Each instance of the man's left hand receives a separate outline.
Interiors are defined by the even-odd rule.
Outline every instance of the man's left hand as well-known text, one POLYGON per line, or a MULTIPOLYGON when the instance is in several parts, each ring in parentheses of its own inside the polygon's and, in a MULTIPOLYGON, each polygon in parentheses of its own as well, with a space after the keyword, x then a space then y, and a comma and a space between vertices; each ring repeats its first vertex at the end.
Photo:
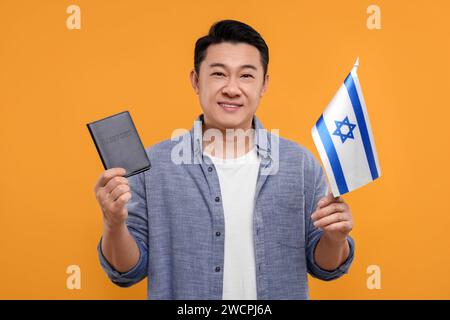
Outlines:
POLYGON ((333 241, 340 242, 346 240, 350 232, 353 228, 353 221, 349 206, 345 202, 341 196, 335 198, 330 191, 325 197, 321 198, 318 202, 316 210, 311 216, 315 227, 323 230, 326 237, 333 241))

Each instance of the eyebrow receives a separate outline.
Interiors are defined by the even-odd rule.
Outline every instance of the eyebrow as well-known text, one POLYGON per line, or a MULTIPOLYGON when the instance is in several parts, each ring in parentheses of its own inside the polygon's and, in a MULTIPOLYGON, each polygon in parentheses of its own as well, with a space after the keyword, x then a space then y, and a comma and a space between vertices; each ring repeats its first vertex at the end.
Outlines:
MULTIPOLYGON (((257 71, 257 67, 251 64, 245 64, 240 66, 241 69, 248 68, 253 69, 253 70, 257 71)), ((220 63, 213 63, 209 65, 210 68, 217 67, 227 68, 226 67, 224 64, 220 63)))

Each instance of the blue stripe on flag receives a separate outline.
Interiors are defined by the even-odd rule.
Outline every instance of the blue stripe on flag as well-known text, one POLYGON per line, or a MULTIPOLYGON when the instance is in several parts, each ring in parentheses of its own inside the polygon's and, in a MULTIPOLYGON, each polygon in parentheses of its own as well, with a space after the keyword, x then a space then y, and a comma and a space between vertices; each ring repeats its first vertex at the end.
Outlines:
POLYGON ((379 176, 375 160, 374 155, 369 136, 363 112, 359 98, 353 78, 350 72, 344 82, 351 101, 360 131, 366 155, 373 180, 375 180, 379 176))
POLYGON ((322 114, 316 124, 316 127, 323 145, 328 157, 331 166, 333 171, 334 177, 340 193, 341 194, 347 193, 349 190, 345 179, 340 161, 337 152, 333 143, 330 135, 323 118, 322 114))

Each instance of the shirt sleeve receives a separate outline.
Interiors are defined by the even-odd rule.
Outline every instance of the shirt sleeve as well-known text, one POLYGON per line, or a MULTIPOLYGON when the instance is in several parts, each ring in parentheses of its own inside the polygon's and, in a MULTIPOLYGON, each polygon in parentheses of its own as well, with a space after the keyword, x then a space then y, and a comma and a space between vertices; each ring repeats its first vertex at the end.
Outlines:
POLYGON ((132 196, 127 204, 128 216, 126 223, 130 233, 136 241, 140 253, 138 261, 135 266, 126 272, 120 272, 114 269, 104 256, 101 247, 102 239, 101 237, 97 247, 99 260, 103 269, 111 281, 115 284, 121 287, 129 287, 139 282, 148 275, 148 224, 147 226, 148 216, 146 202, 144 176, 144 172, 128 178, 132 196))
POLYGON ((328 191, 328 186, 325 174, 319 162, 315 158, 313 162, 314 182, 314 194, 311 209, 308 215, 307 223, 308 229, 308 236, 306 249, 306 253, 308 273, 314 277, 323 280, 328 281, 336 279, 347 273, 353 261, 355 248, 354 240, 350 236, 346 237, 349 244, 349 255, 346 261, 336 269, 331 271, 325 270, 319 267, 314 258, 314 252, 318 242, 323 234, 323 231, 315 227, 310 216, 316 209, 317 203, 321 198, 325 196, 328 191))

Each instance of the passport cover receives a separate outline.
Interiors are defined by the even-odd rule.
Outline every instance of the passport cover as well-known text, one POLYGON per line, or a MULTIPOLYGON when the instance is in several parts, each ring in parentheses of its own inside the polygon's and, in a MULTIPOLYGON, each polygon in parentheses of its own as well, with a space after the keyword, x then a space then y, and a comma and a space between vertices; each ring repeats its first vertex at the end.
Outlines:
POLYGON ((90 133, 105 169, 120 167, 126 170, 124 177, 129 177, 149 169, 151 165, 130 114, 128 111, 125 111, 87 124, 90 133))

